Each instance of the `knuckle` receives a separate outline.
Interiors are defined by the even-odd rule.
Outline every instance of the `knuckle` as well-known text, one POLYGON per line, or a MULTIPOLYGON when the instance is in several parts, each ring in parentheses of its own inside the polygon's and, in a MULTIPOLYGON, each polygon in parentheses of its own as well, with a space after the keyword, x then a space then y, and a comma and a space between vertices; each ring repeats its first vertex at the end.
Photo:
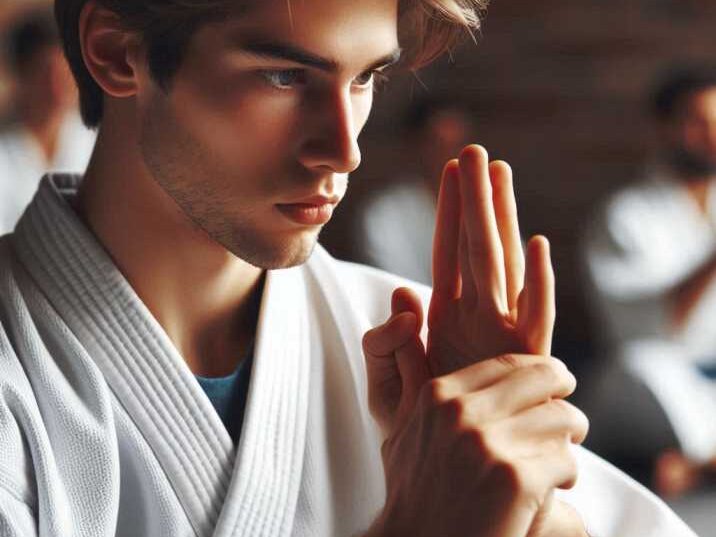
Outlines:
POLYGON ((561 376, 554 367, 548 362, 541 362, 529 366, 529 370, 535 375, 551 384, 555 384, 559 383, 561 376))
POLYGON ((576 379, 561 361, 555 359, 536 364, 533 366, 540 376, 555 387, 555 392, 567 394, 573 393, 576 387, 576 379))
POLYGON ((589 421, 586 415, 578 408, 565 400, 559 399, 555 399, 549 403, 552 409, 560 414, 570 438, 573 443, 582 443, 586 437, 589 427, 589 421))
POLYGON ((565 478, 562 483, 559 484, 559 488, 565 489, 569 489, 575 486, 578 476, 578 464, 576 458, 571 451, 567 449, 563 459, 563 463, 565 467, 565 478))
POLYGON ((511 370, 515 370, 521 368, 523 364, 519 357, 516 354, 504 354, 497 357, 495 359, 500 365, 506 369, 511 370))
POLYGON ((362 348, 366 354, 371 354, 371 349, 374 345, 375 339, 379 336, 381 327, 375 327, 365 332, 362 338, 362 348))
POLYGON ((576 443, 582 443, 586 437, 588 433, 590 425, 588 417, 577 407, 565 402, 569 407, 570 416, 572 421, 570 430, 572 441, 576 443))

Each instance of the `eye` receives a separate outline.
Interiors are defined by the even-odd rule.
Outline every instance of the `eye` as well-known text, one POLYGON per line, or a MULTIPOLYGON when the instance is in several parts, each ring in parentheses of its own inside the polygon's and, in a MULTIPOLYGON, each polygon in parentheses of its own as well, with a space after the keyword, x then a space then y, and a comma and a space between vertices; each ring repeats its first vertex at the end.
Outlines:
POLYGON ((260 74, 269 85, 277 89, 286 90, 291 89, 297 85, 305 83, 306 77, 304 69, 278 69, 276 70, 264 70, 260 71, 260 74))
POLYGON ((361 88, 367 88, 372 86, 376 88, 387 81, 388 77, 383 71, 375 69, 376 70, 372 70, 366 71, 354 79, 354 84, 361 88))

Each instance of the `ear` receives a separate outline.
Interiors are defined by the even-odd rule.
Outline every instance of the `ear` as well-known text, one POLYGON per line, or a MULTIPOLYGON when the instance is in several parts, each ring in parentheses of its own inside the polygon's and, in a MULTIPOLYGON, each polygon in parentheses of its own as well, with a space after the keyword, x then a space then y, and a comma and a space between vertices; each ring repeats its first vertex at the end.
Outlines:
POLYGON ((95 1, 91 0, 83 7, 79 21, 80 41, 83 59, 91 75, 104 92, 110 96, 118 98, 129 97, 135 95, 139 84, 138 76, 139 58, 139 39, 135 34, 123 28, 117 15, 113 12, 98 5, 95 1))

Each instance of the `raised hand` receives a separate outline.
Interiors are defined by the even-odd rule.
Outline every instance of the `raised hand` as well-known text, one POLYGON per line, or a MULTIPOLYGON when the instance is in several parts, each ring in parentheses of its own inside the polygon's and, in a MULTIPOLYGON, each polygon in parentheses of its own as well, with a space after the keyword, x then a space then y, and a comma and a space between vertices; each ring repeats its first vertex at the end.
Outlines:
POLYGON ((367 364, 370 408, 386 439, 382 450, 389 500, 369 536, 408 535, 486 537, 566 537, 587 535, 579 515, 565 503, 553 501, 553 489, 572 486, 577 470, 569 444, 583 442, 588 427, 586 417, 563 399, 574 389, 574 378, 559 361, 548 357, 554 321, 554 282, 546 239, 537 236, 528 243, 526 262, 521 243, 509 166, 500 162, 489 164, 486 150, 472 145, 445 168, 440 195, 434 249, 434 289, 428 317, 429 332, 427 355, 419 336, 423 313, 419 299, 405 287, 394 292, 390 320, 366 334, 363 341, 367 364))
POLYGON ((433 295, 428 314, 429 332, 427 350, 429 366, 434 376, 450 373, 479 360, 506 353, 549 354, 555 316, 554 281, 547 240, 537 236, 528 242, 526 262, 520 235, 510 167, 504 162, 489 162, 487 153, 483 147, 472 145, 463 150, 458 160, 449 161, 444 171, 439 199, 433 254, 433 295))

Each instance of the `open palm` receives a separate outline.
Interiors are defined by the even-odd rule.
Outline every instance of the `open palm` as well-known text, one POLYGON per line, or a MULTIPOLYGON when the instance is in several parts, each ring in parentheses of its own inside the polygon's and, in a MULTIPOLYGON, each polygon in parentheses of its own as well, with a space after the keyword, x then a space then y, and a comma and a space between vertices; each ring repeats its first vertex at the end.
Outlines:
POLYGON ((428 313, 428 362, 433 376, 448 374, 483 359, 511 353, 549 354, 555 316, 554 295, 554 280, 547 241, 542 237, 534 237, 528 244, 525 258, 519 228, 510 166, 503 162, 489 163, 487 152, 481 147, 472 145, 465 149, 458 159, 448 163, 444 171, 438 205, 438 213, 433 252, 433 294, 428 313))

